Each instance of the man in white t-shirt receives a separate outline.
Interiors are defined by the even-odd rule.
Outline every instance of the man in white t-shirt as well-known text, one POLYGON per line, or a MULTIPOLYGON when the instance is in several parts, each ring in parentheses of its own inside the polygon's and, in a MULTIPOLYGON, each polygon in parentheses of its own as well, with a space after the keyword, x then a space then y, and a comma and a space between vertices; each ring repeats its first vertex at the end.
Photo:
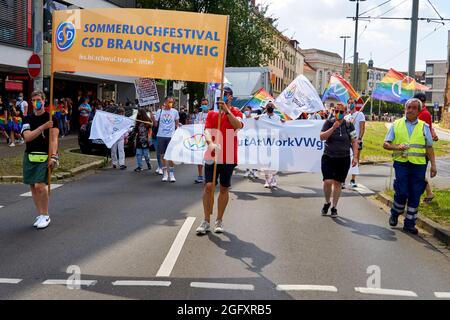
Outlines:
MULTIPOLYGON (((361 107, 356 106, 355 101, 351 98, 348 102, 349 114, 347 117, 347 121, 351 122, 355 127, 358 139, 359 146, 358 159, 358 164, 360 159, 360 155, 363 148, 363 139, 365 132, 365 123, 366 121, 364 113, 361 111, 361 107)), ((353 188, 357 188, 356 179, 356 175, 353 174, 349 185, 353 188)))
POLYGON ((176 180, 174 174, 174 163, 171 161, 169 161, 169 170, 167 167, 167 162, 164 158, 167 148, 176 129, 180 126, 179 121, 179 114, 177 110, 173 109, 174 101, 174 97, 166 97, 165 102, 162 108, 158 110, 155 116, 156 124, 158 127, 157 137, 158 143, 158 151, 160 155, 163 167, 163 176, 162 181, 165 182, 169 181, 173 183, 177 181, 176 180))
POLYGON ((20 110, 23 116, 27 116, 28 114, 28 105, 27 101, 24 100, 24 96, 22 92, 21 92, 18 97, 16 104, 16 107, 20 108, 20 110))

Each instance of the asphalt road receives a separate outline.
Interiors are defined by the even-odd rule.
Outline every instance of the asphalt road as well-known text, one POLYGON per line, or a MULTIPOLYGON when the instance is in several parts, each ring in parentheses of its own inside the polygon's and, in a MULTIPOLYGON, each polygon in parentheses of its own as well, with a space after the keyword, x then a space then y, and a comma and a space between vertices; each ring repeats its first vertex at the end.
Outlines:
MULTIPOLYGON (((226 233, 222 235, 210 234, 203 237, 196 236, 195 229, 202 220, 201 186, 192 184, 196 170, 192 165, 177 168, 177 184, 162 183, 159 176, 147 171, 137 174, 130 169, 123 171, 108 169, 66 184, 53 191, 50 209, 52 223, 48 229, 39 231, 31 227, 34 221, 34 206, 31 198, 19 196, 28 191, 24 185, 0 185, 0 258, 0 299, 310 299, 436 299, 450 295, 450 263, 448 251, 439 250, 423 239, 406 234, 399 228, 388 227, 388 217, 376 204, 355 191, 345 190, 339 208, 340 219, 334 220, 319 213, 323 204, 320 174, 287 174, 280 177, 278 190, 272 191, 263 188, 262 181, 248 181, 239 174, 235 177, 229 206, 224 220, 226 233), (81 291, 65 285, 73 273, 66 273, 71 265, 81 269, 81 291), (380 289, 367 289, 378 282, 368 278, 380 273, 380 289)), ((359 182, 367 186, 361 192, 370 195, 388 181, 389 166, 364 167, 359 182)))

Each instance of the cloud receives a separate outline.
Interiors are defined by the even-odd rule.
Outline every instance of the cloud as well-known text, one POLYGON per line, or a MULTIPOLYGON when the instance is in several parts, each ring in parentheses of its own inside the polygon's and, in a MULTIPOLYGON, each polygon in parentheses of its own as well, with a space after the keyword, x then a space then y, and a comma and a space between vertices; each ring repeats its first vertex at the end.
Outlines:
MULTIPOLYGON (((259 3, 269 4, 269 13, 278 18, 278 25, 280 30, 287 30, 283 33, 289 37, 294 36, 299 41, 302 48, 318 48, 342 54, 343 48, 343 41, 339 37, 343 35, 351 35, 352 39, 347 43, 348 57, 353 55, 354 20, 346 18, 355 15, 355 3, 347 0, 274 0, 270 1, 260 0, 259 3)), ((411 23, 406 20, 372 20, 371 22, 365 21, 360 21, 358 45, 359 56, 367 63, 372 53, 376 66, 388 68, 392 67, 402 70, 407 70, 408 64, 408 50, 404 53, 400 53, 409 47, 411 23)), ((417 69, 425 69, 425 59, 445 59, 447 55, 447 34, 448 26, 433 33, 438 24, 421 21, 419 25, 419 40, 431 33, 429 37, 421 41, 418 46, 417 69)), ((408 0, 394 0, 389 3, 367 13, 368 16, 375 17, 392 10, 384 16, 391 17, 411 17, 412 1, 408 0)), ((427 1, 420 1, 420 17, 439 17, 427 1)), ((444 18, 447 12, 450 12, 450 0, 431 0, 444 18)), ((360 14, 381 4, 384 0, 361 2, 360 14)))

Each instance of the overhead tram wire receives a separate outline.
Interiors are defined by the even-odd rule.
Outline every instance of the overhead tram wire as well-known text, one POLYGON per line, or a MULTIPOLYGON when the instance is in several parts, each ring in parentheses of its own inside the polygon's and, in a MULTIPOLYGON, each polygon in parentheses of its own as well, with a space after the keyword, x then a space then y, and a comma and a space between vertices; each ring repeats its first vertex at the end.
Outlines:
MULTIPOLYGON (((426 35, 417 42, 420 43, 427 39, 428 38, 436 32, 441 29, 447 24, 443 23, 438 26, 431 32, 426 35)), ((382 65, 383 65, 389 62, 398 58, 402 55, 409 50, 409 47, 407 48, 396 54, 396 55, 382 63, 382 65)))
POLYGON ((431 1, 432 0, 427 0, 428 2, 439 17, 441 20, 445 20, 444 19, 441 15, 437 9, 431 1))
MULTIPOLYGON (((409 0, 405 0, 391 8, 385 12, 373 18, 369 16, 368 18, 373 19, 379 19, 383 17, 385 15, 391 12, 402 5, 409 0)), ((391 0, 383 3, 374 8, 371 9, 361 14, 360 13, 360 17, 368 12, 372 11, 390 2, 391 2, 391 0)), ((358 37, 358 41, 360 39, 367 29, 371 22, 369 19, 369 22, 365 27, 358 37)), ((347 53, 348 53, 352 52, 353 48, 347 53)))
POLYGON ((370 12, 378 8, 379 8, 384 5, 387 4, 393 0, 389 0, 387 1, 386 1, 373 8, 362 13, 359 15, 361 16, 370 12))

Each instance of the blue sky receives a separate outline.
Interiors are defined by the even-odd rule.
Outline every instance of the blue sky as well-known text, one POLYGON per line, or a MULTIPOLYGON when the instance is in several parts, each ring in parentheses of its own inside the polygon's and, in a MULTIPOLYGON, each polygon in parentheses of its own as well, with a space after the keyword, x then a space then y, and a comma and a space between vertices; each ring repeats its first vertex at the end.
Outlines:
MULTIPOLYGON (((257 3, 270 4, 269 14, 278 18, 278 29, 287 36, 297 38, 302 48, 317 48, 335 52, 343 56, 343 40, 338 37, 342 35, 349 35, 353 37, 347 43, 347 61, 352 62, 353 51, 354 23, 352 19, 346 19, 347 16, 355 16, 356 4, 347 0, 257 0, 257 3)), ((404 20, 393 21, 383 20, 374 20, 370 22, 361 20, 359 28, 358 48, 360 58, 367 63, 372 54, 376 67, 388 68, 392 67, 400 71, 406 71, 408 67, 409 47, 411 22, 404 20)), ((445 25, 423 21, 419 25, 417 61, 417 70, 425 70, 426 60, 444 60, 447 56, 448 31, 450 27, 450 20, 445 25)), ((377 9, 366 14, 372 16, 378 16, 392 9, 385 17, 410 17, 412 10, 412 0, 391 0, 390 2, 377 9)), ((450 0, 430 0, 443 18, 450 18, 450 0)), ((439 18, 427 0, 420 0, 420 17, 429 18, 439 18)), ((368 0, 361 3, 361 13, 377 6, 388 0, 368 0)))

